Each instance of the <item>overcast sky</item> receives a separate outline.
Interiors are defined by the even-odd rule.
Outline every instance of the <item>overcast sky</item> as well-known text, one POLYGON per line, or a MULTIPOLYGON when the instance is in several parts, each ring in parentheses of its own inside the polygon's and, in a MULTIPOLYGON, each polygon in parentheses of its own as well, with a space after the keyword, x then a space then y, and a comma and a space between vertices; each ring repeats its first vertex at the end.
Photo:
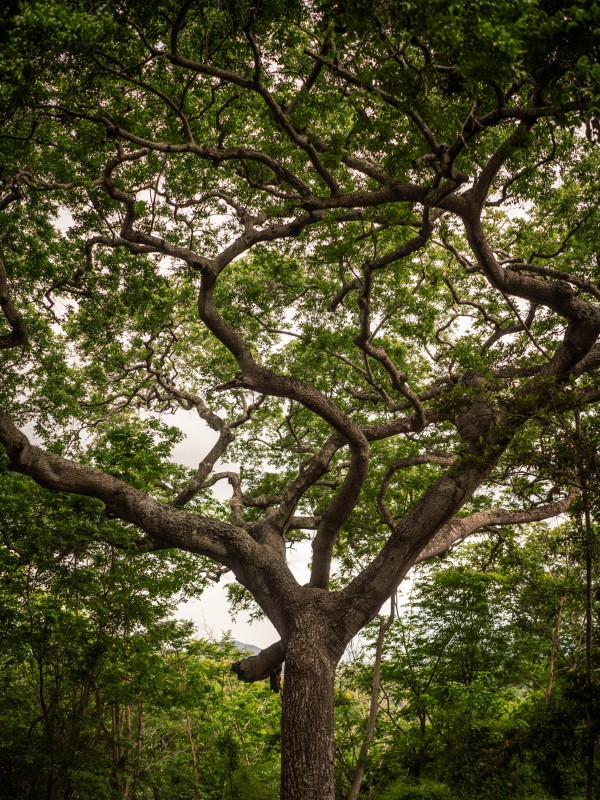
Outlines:
MULTIPOLYGON (((220 639, 229 631, 233 639, 260 647, 268 646, 280 638, 269 620, 250 622, 246 613, 239 613, 234 620, 230 617, 226 589, 227 583, 233 580, 232 576, 226 575, 216 584, 206 590, 200 599, 183 603, 178 610, 178 616, 193 620, 196 625, 199 636, 220 639)), ((175 461, 195 468, 216 440, 217 436, 198 416, 195 410, 187 412, 182 410, 175 415, 174 422, 185 434, 186 438, 174 448, 173 457, 175 461)), ((310 557, 310 543, 305 543, 301 546, 297 545, 290 555, 290 566, 300 583, 306 583, 309 578, 308 561, 310 557)), ((230 496, 231 491, 228 482, 224 480, 215 485, 215 494, 222 498, 230 496)), ((236 469, 235 465, 217 462, 215 472, 229 468, 236 469)))

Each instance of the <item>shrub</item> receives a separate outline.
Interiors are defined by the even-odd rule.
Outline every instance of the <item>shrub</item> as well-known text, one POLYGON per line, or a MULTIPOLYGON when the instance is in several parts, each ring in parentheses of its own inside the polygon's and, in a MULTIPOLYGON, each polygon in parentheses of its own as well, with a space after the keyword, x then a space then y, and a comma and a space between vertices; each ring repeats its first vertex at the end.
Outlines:
POLYGON ((410 784, 400 781, 392 784, 387 787, 380 793, 376 795, 375 800, 454 800, 449 787, 445 784, 429 781, 424 781, 414 784, 410 784))

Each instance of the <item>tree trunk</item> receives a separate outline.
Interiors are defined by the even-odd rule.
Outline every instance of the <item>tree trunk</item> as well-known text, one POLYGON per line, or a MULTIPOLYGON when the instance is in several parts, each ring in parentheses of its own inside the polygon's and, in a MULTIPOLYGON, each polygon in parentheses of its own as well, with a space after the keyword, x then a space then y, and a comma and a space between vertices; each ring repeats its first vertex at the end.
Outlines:
POLYGON ((556 657, 562 621, 562 614, 566 598, 566 594, 561 594, 558 608, 552 635, 550 659, 548 673, 547 684, 545 694, 545 703, 548 707, 550 700, 552 691, 554 675, 556 657))
POLYGON ((324 630, 309 637, 305 635, 289 642, 287 647, 283 690, 281 800, 334 800, 334 684, 335 668, 340 656, 333 658, 322 643, 324 630))
POLYGON ((587 497, 585 497, 585 523, 586 537, 585 544, 586 578, 586 681, 588 692, 587 743, 586 766, 586 800, 593 800, 594 794, 594 784, 596 737, 596 729, 592 706, 593 688, 593 669, 592 660, 593 638, 593 610, 594 606, 593 599, 593 530, 587 497))
POLYGON ((193 739, 190 716, 187 707, 185 713, 186 732, 191 752, 193 776, 194 790, 194 800, 200 800, 200 794, 197 762, 196 749, 193 739))
POLYGON ((393 623, 395 615, 396 601, 396 594, 391 599, 391 610, 387 619, 379 615, 379 630, 376 644, 374 668, 368 718, 352 782, 347 800, 356 800, 359 794, 366 766, 370 746, 375 730, 381 684, 381 668, 385 635, 393 623))

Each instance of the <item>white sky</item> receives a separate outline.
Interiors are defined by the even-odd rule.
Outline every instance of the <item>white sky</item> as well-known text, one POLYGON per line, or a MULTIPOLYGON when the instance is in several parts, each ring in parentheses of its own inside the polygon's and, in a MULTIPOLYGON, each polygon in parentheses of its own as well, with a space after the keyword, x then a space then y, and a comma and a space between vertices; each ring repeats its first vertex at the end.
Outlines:
MULTIPOLYGON (((226 589, 227 583, 231 582, 232 576, 226 575, 221 578, 220 582, 206 589, 201 598, 182 603, 176 614, 183 619, 191 619, 196 625, 198 636, 220 639, 228 633, 237 641, 265 648, 280 638, 269 620, 250 622, 246 613, 240 612, 234 620, 230 615, 226 589)), ((195 468, 216 440, 217 434, 209 428, 197 415, 195 411, 175 413, 174 421, 187 437, 173 449, 173 457, 175 461, 195 468)), ((308 543, 302 548, 298 547, 291 555, 290 564, 298 580, 302 583, 308 582, 309 573, 306 566, 310 553, 308 543)), ((220 481, 215 488, 215 494, 219 497, 227 497, 231 494, 227 481, 220 481)), ((216 471, 229 467, 236 469, 235 465, 228 465, 218 461, 216 471)))

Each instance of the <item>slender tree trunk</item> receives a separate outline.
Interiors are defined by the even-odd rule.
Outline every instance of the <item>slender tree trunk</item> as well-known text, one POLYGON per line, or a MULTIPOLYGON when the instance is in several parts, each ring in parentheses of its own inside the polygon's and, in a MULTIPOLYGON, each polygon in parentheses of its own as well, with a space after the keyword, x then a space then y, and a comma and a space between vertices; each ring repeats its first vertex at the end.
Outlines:
POLYGON ((123 796, 124 800, 128 800, 130 793, 132 776, 130 766, 131 740, 132 736, 131 721, 131 706, 127 703, 124 708, 123 724, 126 743, 123 755, 122 755, 124 771, 123 796))
POLYGON ((382 616, 379 617, 379 628, 376 646, 371 695, 367 722, 352 782, 347 800, 355 800, 359 793, 364 775, 370 745, 374 734, 377 717, 381 680, 381 665, 385 635, 394 621, 396 602, 395 594, 391 601, 391 610, 387 619, 382 616))
POLYGON ((119 741, 120 737, 120 726, 121 722, 120 711, 120 706, 114 704, 111 708, 112 730, 112 785, 116 795, 123 795, 123 787, 120 775, 121 749, 119 741))
MULTIPOLYGON (((188 709, 186 707, 185 712, 185 717, 186 733, 191 752, 193 776, 194 790, 194 800, 200 800, 199 778, 198 771, 198 767, 196 749, 193 738, 191 725, 191 721, 188 709)), ((186 688, 184 678, 185 674, 184 666, 180 654, 178 654, 176 663, 180 677, 180 688, 183 696, 186 688)))
POLYGON ((586 621, 585 615, 581 624, 580 629, 576 650, 574 655, 572 664, 571 669, 572 672, 577 672, 579 665, 584 645, 584 641, 586 630, 586 621))
POLYGON ((563 610, 565 601, 565 595, 561 593, 559 604, 552 636, 552 641, 547 683, 545 695, 545 702, 546 706, 549 704, 552 690, 556 655, 561 627, 563 610))
POLYGON ((198 772, 196 750, 192 735, 190 715, 188 710, 186 708, 185 710, 186 732, 191 752, 193 773, 194 791, 194 800, 200 800, 198 772))
POLYGON ((138 794, 137 789, 138 780, 141 767, 141 757, 143 738, 143 732, 144 728, 143 721, 143 704, 139 701, 137 709, 137 724, 135 746, 135 765, 132 772, 133 776, 131 790, 131 800, 136 800, 138 794))
POLYGON ((586 571, 586 681, 589 692, 589 703, 587 724, 588 732, 586 767, 586 800, 593 800, 594 790, 595 753, 596 744, 595 723, 591 706, 593 692, 593 680, 592 657, 593 634, 593 531, 588 503, 586 496, 585 503, 586 543, 585 547, 586 571))
POLYGON ((322 627, 318 632, 313 630, 310 636, 304 635, 287 642, 283 695, 282 726, 282 751, 281 800, 334 800, 334 684, 335 668, 341 654, 336 658, 329 653, 323 643, 325 631, 322 627))
MULTIPOLYGON (((566 599, 566 590, 563 589, 559 598, 559 605, 553 631, 547 685, 545 695, 545 706, 549 705, 553 684, 556 656, 561 628, 562 622, 562 616, 566 599)), ((570 552, 569 543, 567 542, 565 550, 565 586, 568 579, 570 561, 570 552)))
POLYGON ((590 450, 590 444, 583 439, 580 415, 576 411, 575 418, 577 438, 580 446, 580 481, 582 489, 583 518, 581 527, 583 532, 586 572, 585 609, 585 664, 586 684, 588 691, 588 702, 586 756, 586 800, 593 800, 594 790, 595 754, 596 743, 595 722, 592 708, 593 686, 592 654, 593 636, 593 549, 594 531, 591 514, 589 487, 589 476, 591 472, 596 473, 597 469, 595 452, 590 450))

